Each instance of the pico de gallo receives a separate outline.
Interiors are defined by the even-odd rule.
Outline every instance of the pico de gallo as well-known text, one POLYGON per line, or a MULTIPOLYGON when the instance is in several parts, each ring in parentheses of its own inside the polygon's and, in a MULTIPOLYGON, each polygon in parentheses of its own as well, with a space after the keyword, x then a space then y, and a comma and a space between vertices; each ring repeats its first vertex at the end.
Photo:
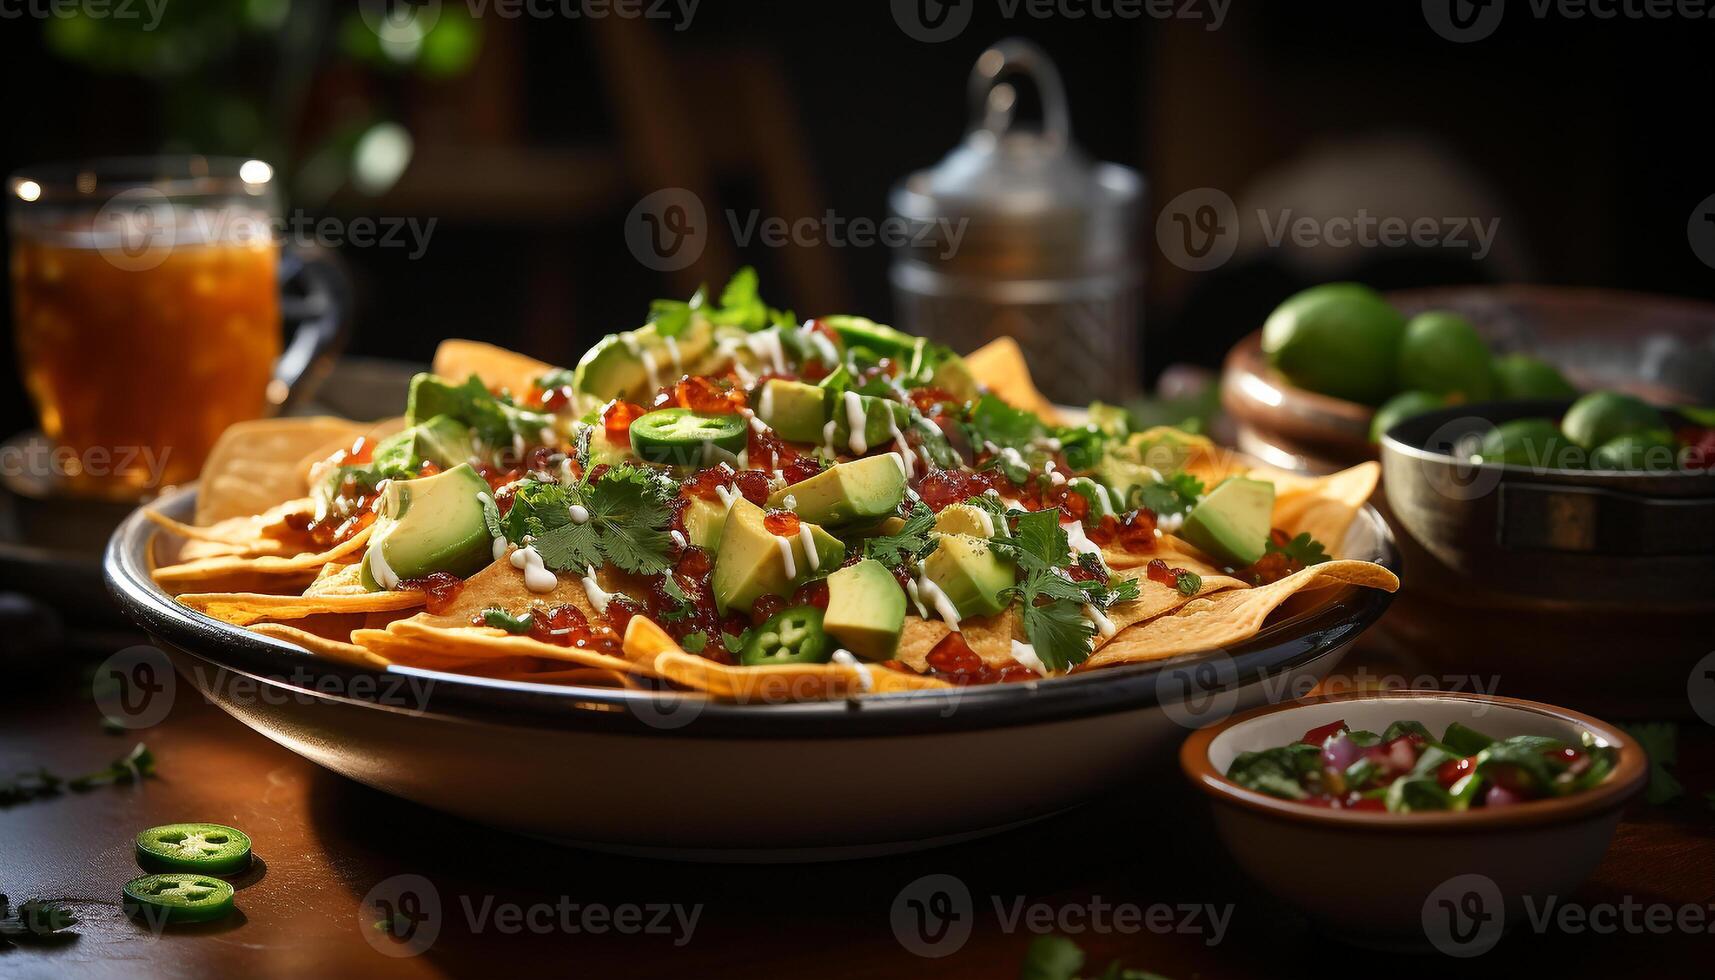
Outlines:
POLYGON ((1451 723, 1437 740, 1421 722, 1406 720, 1393 722, 1381 733, 1352 728, 1342 719, 1307 731, 1297 742, 1260 751, 1241 753, 1228 768, 1227 777, 1245 788, 1316 807, 1403 813, 1503 807, 1582 792, 1600 783, 1615 767, 1618 750, 1586 734, 1578 745, 1546 736, 1522 735, 1497 740, 1460 723, 1451 723))

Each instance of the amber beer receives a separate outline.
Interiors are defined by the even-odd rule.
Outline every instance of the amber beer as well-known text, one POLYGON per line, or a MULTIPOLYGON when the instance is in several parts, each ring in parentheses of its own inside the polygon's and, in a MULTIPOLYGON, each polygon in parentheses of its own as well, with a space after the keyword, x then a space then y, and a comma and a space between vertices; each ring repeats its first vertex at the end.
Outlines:
POLYGON ((269 219, 271 194, 258 194, 236 175, 194 174, 149 182, 126 181, 106 186, 81 170, 53 201, 47 181, 13 178, 11 271, 14 295, 14 329, 21 367, 44 433, 56 446, 53 478, 76 493, 134 499, 195 478, 210 449, 227 425, 265 414, 272 368, 281 351, 277 246, 269 219))

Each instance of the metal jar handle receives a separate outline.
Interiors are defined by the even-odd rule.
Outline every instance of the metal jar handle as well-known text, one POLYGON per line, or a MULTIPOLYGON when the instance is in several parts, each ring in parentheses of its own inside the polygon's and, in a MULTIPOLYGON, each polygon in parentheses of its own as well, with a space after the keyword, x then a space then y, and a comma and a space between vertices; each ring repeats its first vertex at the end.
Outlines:
POLYGON ((971 118, 968 134, 983 132, 998 140, 1012 128, 1015 100, 1000 101, 992 98, 992 93, 1011 76, 1021 74, 1028 76, 1037 88, 1043 107, 1043 134, 1048 141, 1061 148, 1071 146, 1069 111, 1063 82, 1054 63, 1040 47, 1026 40, 1014 38, 998 42, 980 55, 974 67, 968 84, 971 118))

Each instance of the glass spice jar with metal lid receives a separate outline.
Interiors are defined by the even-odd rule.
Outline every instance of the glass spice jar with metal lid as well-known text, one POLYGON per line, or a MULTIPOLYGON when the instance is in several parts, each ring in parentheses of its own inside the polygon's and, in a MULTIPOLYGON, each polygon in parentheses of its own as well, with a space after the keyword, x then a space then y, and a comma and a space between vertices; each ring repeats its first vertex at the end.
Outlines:
POLYGON ((1072 143, 1066 95, 1057 69, 1040 47, 1015 38, 996 44, 979 56, 968 85, 973 120, 963 141, 934 167, 913 173, 893 189, 889 208, 911 228, 904 245, 896 249, 891 275, 900 327, 968 351, 1000 336, 1012 336, 1024 348, 1040 388, 1053 400, 1080 405, 1093 399, 1122 400, 1138 393, 1143 264, 1137 232, 1145 182, 1135 170, 1112 163, 1092 162, 1072 143), (1039 130, 1016 126, 1017 91, 1008 78, 1026 75, 1040 94, 1043 118, 1039 130))

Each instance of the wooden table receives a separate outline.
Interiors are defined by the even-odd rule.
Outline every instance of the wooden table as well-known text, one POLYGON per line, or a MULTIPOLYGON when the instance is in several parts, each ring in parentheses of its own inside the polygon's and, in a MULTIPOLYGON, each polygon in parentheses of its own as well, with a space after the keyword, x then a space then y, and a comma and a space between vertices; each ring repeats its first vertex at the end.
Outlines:
MULTIPOLYGON (((1112 958, 1174 978, 1361 974, 1418 976, 1707 975, 1715 937, 1703 935, 1514 934, 1476 960, 1360 953, 1316 935, 1298 915, 1245 881, 1213 836, 1206 806, 1173 770, 1144 774, 1109 798, 1039 824, 974 843, 894 858, 811 866, 712 866, 622 858, 566 849, 472 825, 372 791, 314 766, 200 702, 191 702, 142 735, 159 760, 158 776, 143 783, 39 800, 0 810, 0 889, 14 897, 68 897, 81 918, 75 937, 50 945, 0 950, 0 976, 396 976, 553 974, 745 978, 1015 976, 1033 933, 1001 926, 1019 902, 1077 927, 1091 905, 1213 904, 1231 911, 1225 934, 1138 931, 1077 934, 1095 974, 1112 958), (118 890, 134 874, 131 835, 147 826, 180 820, 234 824, 250 833, 263 866, 241 884, 238 914, 222 924, 154 934, 120 914, 118 890), (929 873, 956 875, 973 894, 974 928, 963 946, 941 958, 916 957, 896 939, 889 915, 903 888, 929 873), (370 889, 398 874, 426 877, 439 899, 441 932, 421 955, 391 958, 377 949, 400 946, 361 920, 360 904, 370 889), (694 929, 622 934, 583 930, 588 908, 646 923, 659 905, 698 910, 694 929), (507 932, 504 908, 536 908, 543 930, 507 932), (567 931, 555 906, 576 903, 567 931)), ((1633 807, 1596 874, 1574 897, 1581 903, 1710 904, 1715 898, 1715 815, 1703 803, 1715 738, 1704 726, 1685 726, 1680 766, 1689 797, 1673 808, 1633 807)), ((0 679, 0 773, 43 764, 64 773, 96 768, 127 751, 138 736, 105 734, 75 661, 30 683, 0 679)), ((1329 855, 1329 887, 1338 887, 1340 863, 1366 860, 1354 853, 1329 855)))

